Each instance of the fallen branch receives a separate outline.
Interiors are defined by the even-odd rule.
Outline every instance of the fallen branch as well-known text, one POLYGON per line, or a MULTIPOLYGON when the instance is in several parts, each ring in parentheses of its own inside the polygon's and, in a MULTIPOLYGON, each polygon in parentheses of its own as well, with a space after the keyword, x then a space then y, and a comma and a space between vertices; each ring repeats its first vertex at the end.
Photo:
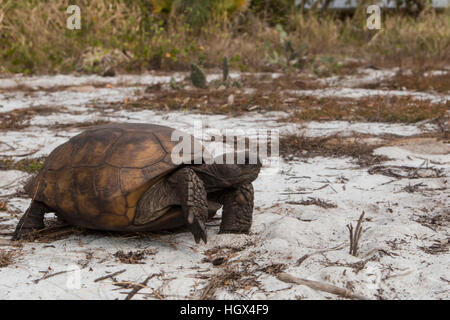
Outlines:
POLYGON ((286 283, 292 283, 300 285, 304 285, 309 287, 312 289, 325 292, 331 293, 346 298, 360 300, 371 300, 364 296, 356 294, 351 291, 347 289, 341 288, 328 284, 315 281, 298 278, 286 273, 279 273, 277 276, 278 279, 286 283))
POLYGON ((34 280, 34 283, 38 283, 42 280, 46 279, 59 275, 74 271, 75 270, 64 270, 66 271, 62 271, 51 274, 47 274, 41 278, 39 279, 34 280))
POLYGON ((125 299, 125 300, 129 300, 140 290, 146 287, 147 287, 147 283, 150 279, 152 277, 148 276, 143 282, 139 284, 135 284, 132 290, 130 291, 125 299))
POLYGON ((120 274, 126 271, 126 269, 123 269, 123 270, 115 272, 111 274, 95 279, 94 282, 96 282, 110 278, 111 278, 120 274))
POLYGON ((324 249, 313 252, 312 253, 303 255, 302 257, 297 260, 296 265, 297 266, 298 266, 305 261, 305 260, 313 255, 327 252, 329 251, 342 249, 346 244, 345 242, 335 247, 331 248, 324 249))
POLYGON ((129 300, 137 293, 142 289, 147 287, 147 284, 149 280, 153 278, 153 277, 157 275, 158 274, 154 274, 152 275, 147 277, 142 283, 134 285, 132 290, 130 291, 125 299, 125 300, 129 300))
POLYGON ((35 150, 27 153, 11 155, 0 154, 0 157, 4 158, 5 157, 12 157, 10 156, 19 157, 24 157, 29 156, 34 154, 41 149, 37 149, 35 150))

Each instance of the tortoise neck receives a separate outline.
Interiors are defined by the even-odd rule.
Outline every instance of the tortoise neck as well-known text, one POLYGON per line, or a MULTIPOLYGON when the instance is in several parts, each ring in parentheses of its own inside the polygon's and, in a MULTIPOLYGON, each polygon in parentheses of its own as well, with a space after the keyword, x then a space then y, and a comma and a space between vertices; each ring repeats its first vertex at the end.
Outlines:
POLYGON ((250 166, 246 166, 231 164, 202 164, 191 166, 191 167, 203 182, 207 192, 213 192, 219 190, 238 186, 244 183, 250 183, 255 180, 258 174, 259 170, 250 166))
POLYGON ((196 165, 190 166, 203 182, 204 185, 207 192, 213 192, 222 189, 232 187, 232 182, 220 173, 224 170, 219 170, 221 165, 215 164, 202 164, 200 165, 196 165))

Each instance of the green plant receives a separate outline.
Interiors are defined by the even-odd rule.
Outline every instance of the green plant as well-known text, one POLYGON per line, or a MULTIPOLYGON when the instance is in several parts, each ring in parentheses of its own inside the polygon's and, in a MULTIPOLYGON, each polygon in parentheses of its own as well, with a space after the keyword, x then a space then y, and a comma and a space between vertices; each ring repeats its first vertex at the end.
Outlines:
POLYGON ((206 76, 199 66, 195 64, 191 64, 191 72, 190 77, 191 75, 191 80, 193 84, 196 88, 203 88, 203 89, 207 88, 206 76))
POLYGON ((295 9, 295 0, 251 0, 250 10, 257 15, 262 17, 268 21, 272 25, 283 24, 287 24, 289 20, 289 16, 295 9))
POLYGON ((226 82, 228 80, 229 72, 229 66, 227 57, 224 57, 222 67, 223 78, 223 82, 226 82))
POLYGON ((303 13, 293 6, 293 0, 209 0, 110 0, 78 0, 82 15, 82 30, 70 30, 65 27, 67 16, 66 9, 70 0, 53 1, 28 0, 24 1, 0 0, 0 72, 40 73, 71 72, 103 73, 105 69, 102 59, 114 52, 122 52, 127 58, 112 60, 111 65, 116 71, 137 72, 148 69, 181 70, 189 69, 192 61, 207 68, 220 66, 224 55, 228 57, 229 67, 245 71, 262 71, 289 70, 293 67, 316 71, 320 74, 340 73, 345 67, 340 64, 345 58, 350 57, 381 67, 421 68, 425 69, 445 67, 450 58, 450 26, 449 11, 440 14, 429 8, 424 9, 418 16, 412 16, 402 13, 383 14, 381 30, 368 30, 365 26, 366 14, 363 7, 359 8, 353 17, 342 18, 327 12, 310 11, 303 13), (97 51, 104 52, 94 60, 85 60, 85 53, 97 51), (323 56, 334 57, 334 61, 320 61, 323 56))
POLYGON ((176 17, 182 16, 186 24, 198 31, 207 24, 209 20, 225 21, 237 14, 245 11, 250 3, 250 0, 155 0, 152 4, 154 13, 159 15, 162 18, 167 21, 176 17))

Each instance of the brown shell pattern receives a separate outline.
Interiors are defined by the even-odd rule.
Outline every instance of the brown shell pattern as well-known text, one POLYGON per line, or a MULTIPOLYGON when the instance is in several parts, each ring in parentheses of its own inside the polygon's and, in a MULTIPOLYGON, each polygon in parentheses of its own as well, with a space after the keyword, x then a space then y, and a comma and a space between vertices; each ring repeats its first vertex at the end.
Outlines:
MULTIPOLYGON (((171 141, 172 128, 150 124, 110 124, 89 129, 56 148, 48 157, 38 175, 28 183, 25 189, 31 197, 46 204, 70 223, 87 227, 111 230, 124 230, 133 223, 137 202, 145 191, 156 181, 179 167, 171 161, 170 153, 178 141, 171 141)), ((194 140, 196 144, 201 142, 194 140)))

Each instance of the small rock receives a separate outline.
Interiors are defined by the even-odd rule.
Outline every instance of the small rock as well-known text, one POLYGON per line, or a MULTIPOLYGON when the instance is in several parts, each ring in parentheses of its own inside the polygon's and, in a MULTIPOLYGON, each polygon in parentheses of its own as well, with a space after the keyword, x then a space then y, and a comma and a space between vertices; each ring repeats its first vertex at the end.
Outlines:
POLYGON ((219 258, 215 258, 212 262, 213 265, 216 266, 223 264, 226 260, 226 258, 224 257, 217 257, 219 258))

